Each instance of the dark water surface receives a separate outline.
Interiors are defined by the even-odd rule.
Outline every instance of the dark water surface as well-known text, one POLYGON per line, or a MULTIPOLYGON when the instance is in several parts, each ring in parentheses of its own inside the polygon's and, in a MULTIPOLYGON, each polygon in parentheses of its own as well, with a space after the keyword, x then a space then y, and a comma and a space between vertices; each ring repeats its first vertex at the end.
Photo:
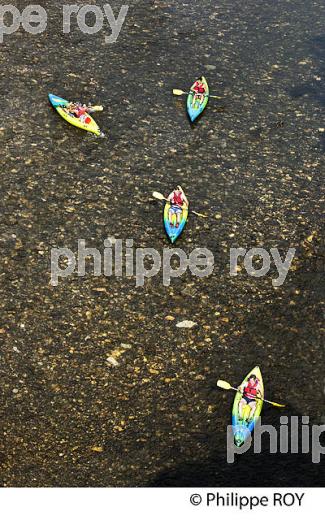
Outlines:
MULTIPOLYGON (((43 2, 50 16, 46 33, 33 36, 21 31, 6 37, 0 47, 1 230, 0 397, 0 473, 2 486, 54 486, 249 485, 242 475, 250 475, 251 485, 324 485, 324 464, 311 464, 311 455, 244 454, 232 465, 226 464, 226 428, 230 418, 233 394, 216 389, 218 377, 238 385, 249 370, 259 363, 264 377, 266 397, 287 404, 286 415, 308 415, 313 424, 325 423, 323 312, 324 243, 322 239, 321 183, 324 164, 324 102, 325 5, 321 0, 179 1, 128 1, 129 11, 117 43, 106 45, 104 39, 110 27, 95 35, 83 35, 74 24, 70 35, 62 34, 61 2, 43 2), (54 287, 50 283, 50 252, 52 247, 67 247, 76 252, 78 238, 101 250, 106 237, 133 239, 135 247, 153 247, 161 253, 168 245, 163 229, 161 204, 149 200, 153 189, 167 194, 180 182, 194 210, 209 214, 209 220, 191 216, 178 245, 188 254, 196 247, 208 247, 216 257, 214 275, 200 279, 187 273, 164 288, 160 274, 136 289, 134 279, 72 275, 54 287), (296 257, 284 285, 274 289, 275 268, 264 278, 251 278, 242 270, 235 279, 229 275, 229 248, 277 247, 284 255, 290 246, 296 248, 296 257), (107 136, 103 140, 69 126, 48 106, 47 93, 104 104, 106 110, 95 117, 107 136), (185 99, 171 96, 173 87, 187 89, 200 74, 206 75, 212 92, 223 97, 220 101, 211 100, 200 121, 192 128, 185 114, 185 99), (176 328, 176 324, 187 319, 198 324, 192 329, 176 328), (113 357, 119 364, 113 367, 108 358, 113 357)), ((262 422, 278 427, 281 411, 265 405, 262 422)), ((21 10, 28 2, 15 3, 21 10)), ((110 2, 117 9, 123 2, 110 2)))

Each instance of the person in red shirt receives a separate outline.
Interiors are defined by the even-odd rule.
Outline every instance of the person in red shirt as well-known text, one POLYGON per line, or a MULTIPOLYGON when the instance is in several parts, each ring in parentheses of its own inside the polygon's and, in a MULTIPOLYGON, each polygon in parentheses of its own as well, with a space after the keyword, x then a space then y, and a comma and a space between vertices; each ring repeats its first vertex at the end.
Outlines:
POLYGON ((239 389, 242 392, 243 396, 239 403, 239 416, 243 419, 243 410, 248 404, 250 408, 250 413, 248 419, 249 422, 254 414, 256 407, 256 398, 261 395, 261 390, 259 381, 257 377, 252 373, 246 383, 240 386, 239 389))
POLYGON ((173 221, 173 215, 176 214, 176 223, 175 227, 178 228, 180 224, 181 218, 183 211, 183 205, 188 206, 188 201, 181 187, 177 185, 177 188, 169 195, 168 200, 171 205, 169 211, 169 222, 171 226, 174 226, 173 221))
POLYGON ((192 88, 192 89, 195 93, 193 97, 193 106, 194 106, 197 99, 199 99, 201 105, 204 101, 206 90, 204 84, 202 81, 202 78, 199 78, 195 83, 192 88))

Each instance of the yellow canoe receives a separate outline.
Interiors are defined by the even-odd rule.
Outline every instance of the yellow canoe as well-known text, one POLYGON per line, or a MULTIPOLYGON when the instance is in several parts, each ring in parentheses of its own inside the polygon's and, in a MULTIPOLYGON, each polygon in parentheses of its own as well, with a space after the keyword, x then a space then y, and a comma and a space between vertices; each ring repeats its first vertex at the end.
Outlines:
POLYGON ((49 93, 48 97, 52 105, 60 115, 60 116, 72 125, 87 131, 93 133, 98 136, 101 135, 101 131, 99 127, 90 114, 86 114, 80 118, 73 115, 64 107, 70 103, 62 98, 49 93))

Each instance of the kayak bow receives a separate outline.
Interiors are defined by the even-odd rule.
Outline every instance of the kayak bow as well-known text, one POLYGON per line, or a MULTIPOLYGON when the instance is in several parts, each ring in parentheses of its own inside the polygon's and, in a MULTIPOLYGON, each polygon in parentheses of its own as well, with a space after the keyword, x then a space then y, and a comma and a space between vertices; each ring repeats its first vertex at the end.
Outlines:
MULTIPOLYGON (((249 416, 250 410, 249 404, 243 408, 243 418, 239 418, 239 403, 242 397, 242 393, 238 391, 235 396, 232 412, 232 422, 234 437, 234 442, 237 447, 242 446, 254 429, 257 418, 260 416, 262 409, 263 403, 263 399, 256 399, 256 406, 254 414, 250 422, 247 420, 249 416)), ((261 373, 260 368, 257 366, 247 375, 242 384, 246 383, 248 379, 251 374, 255 374, 259 381, 261 389, 261 397, 264 398, 264 387, 261 373)))
POLYGON ((178 237, 179 237, 183 230, 187 221, 188 215, 188 207, 185 203, 182 207, 182 214, 180 220, 179 226, 177 227, 175 226, 177 221, 175 212, 172 216, 172 225, 170 222, 169 216, 169 212, 171 205, 169 201, 167 201, 164 208, 164 225, 167 235, 172 243, 174 243, 178 237))
POLYGON ((191 122, 194 122, 197 118, 203 111, 207 105, 209 97, 209 87, 207 81, 203 75, 201 80, 205 87, 205 96, 203 101, 201 104, 200 99, 196 99, 194 103, 195 92, 193 91, 194 83, 191 88, 187 98, 187 111, 190 118, 191 122))
POLYGON ((97 124, 91 116, 87 113, 83 119, 77 117, 68 112, 65 108, 70 102, 58 96, 51 94, 48 95, 50 102, 60 115, 61 117, 74 126, 90 132, 98 136, 102 134, 97 124))

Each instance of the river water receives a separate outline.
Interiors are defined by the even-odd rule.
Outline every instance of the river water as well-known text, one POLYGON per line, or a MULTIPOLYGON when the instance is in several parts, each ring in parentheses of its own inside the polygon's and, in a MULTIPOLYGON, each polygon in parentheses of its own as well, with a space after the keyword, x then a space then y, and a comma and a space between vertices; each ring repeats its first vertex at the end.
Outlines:
MULTIPOLYGON (((229 1, 128 0, 129 10, 116 44, 105 44, 109 26, 91 36, 80 32, 74 18, 70 34, 62 34, 62 2, 42 2, 49 16, 46 32, 34 36, 21 29, 0 43, 1 227, 0 341, 1 478, 2 486, 76 486, 321 485, 325 464, 311 464, 311 454, 268 454, 266 440, 262 454, 244 453, 231 465, 226 462, 226 427, 230 423, 233 394, 216 388, 219 377, 237 386, 254 366, 259 365, 263 374, 266 398, 288 405, 282 411, 265 404, 261 420, 279 430, 280 416, 309 416, 311 425, 325 423, 323 314, 324 243, 322 239, 321 187, 324 164, 324 3, 319 0, 229 1), (195 210, 208 216, 207 220, 191 214, 177 246, 188 254, 197 247, 206 247, 214 254, 214 274, 202 279, 187 272, 164 287, 161 273, 136 288, 135 278, 92 276, 90 264, 83 278, 74 273, 54 286, 50 283, 50 249, 66 247, 75 253, 80 239, 102 252, 105 238, 132 239, 135 247, 155 248, 161 255, 169 245, 163 228, 161 203, 150 198, 154 189, 166 195, 180 183, 195 210), (277 270, 272 262, 270 272, 261 278, 249 276, 241 263, 237 277, 229 275, 230 248, 278 248, 282 256, 295 247, 295 258, 283 285, 274 287, 277 270), (47 103, 48 91, 66 98, 105 105, 95 119, 107 136, 101 139, 69 126, 47 103), (211 100, 200 120, 192 127, 186 115, 186 99, 173 97, 172 88, 186 89, 203 73, 213 93, 223 99, 211 100), (186 320, 196 324, 188 329, 175 326, 186 320)), ((111 2, 115 14, 123 2, 111 2)), ((28 2, 15 2, 21 11, 28 2)))

